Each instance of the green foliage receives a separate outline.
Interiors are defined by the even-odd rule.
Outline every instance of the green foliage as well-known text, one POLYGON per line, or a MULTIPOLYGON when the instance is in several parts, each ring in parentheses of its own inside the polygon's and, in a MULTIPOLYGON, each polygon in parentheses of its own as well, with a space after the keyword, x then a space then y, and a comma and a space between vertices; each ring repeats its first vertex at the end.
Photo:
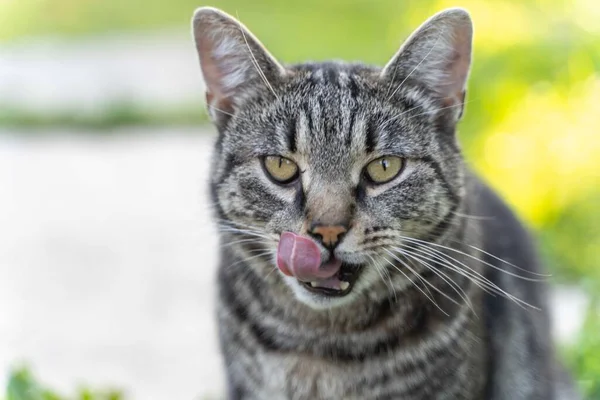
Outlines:
POLYGON ((590 308, 584 328, 576 345, 571 348, 564 350, 566 360, 571 368, 586 399, 591 400, 600 400, 600 308, 594 306, 590 308))
POLYGON ((42 114, 4 107, 0 107, 0 126, 31 130, 35 132, 42 132, 46 129, 66 127, 75 128, 95 132, 109 132, 116 127, 158 125, 196 125, 207 122, 208 116, 203 105, 193 104, 175 109, 163 110, 149 110, 138 107, 134 104, 123 102, 125 103, 114 104, 94 114, 80 114, 67 112, 42 114))
POLYGON ((36 381, 33 378, 28 370, 24 369, 21 369, 14 372, 12 376, 10 377, 7 389, 7 400, 58 400, 57 396, 42 389, 36 381))
POLYGON ((117 391, 93 391, 86 388, 82 389, 74 396, 68 397, 64 397, 42 387, 29 370, 25 368, 21 368, 14 371, 9 378, 6 396, 6 400, 123 400, 122 394, 117 391))
MULTIPOLYGON (((555 216, 549 219, 543 230, 539 232, 543 250, 551 270, 565 280, 582 284, 589 293, 600 293, 600 268, 598 268, 600 243, 600 214, 597 209, 600 202, 600 191, 595 188, 591 188, 588 192, 573 201, 569 206, 564 208, 555 216)), ((597 334, 600 339, 600 329, 597 334)))

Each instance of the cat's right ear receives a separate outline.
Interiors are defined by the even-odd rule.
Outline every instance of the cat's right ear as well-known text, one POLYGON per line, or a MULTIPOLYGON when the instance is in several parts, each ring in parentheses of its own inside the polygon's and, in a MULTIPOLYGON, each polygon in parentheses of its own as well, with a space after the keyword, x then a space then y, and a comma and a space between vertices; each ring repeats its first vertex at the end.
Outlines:
POLYGON ((236 107, 248 96, 262 89, 267 95, 276 96, 276 86, 279 79, 285 74, 285 70, 273 57, 250 31, 239 21, 222 11, 211 7, 203 7, 196 10, 192 20, 193 32, 202 72, 206 87, 206 97, 209 114, 215 123, 221 123, 236 112, 236 107))

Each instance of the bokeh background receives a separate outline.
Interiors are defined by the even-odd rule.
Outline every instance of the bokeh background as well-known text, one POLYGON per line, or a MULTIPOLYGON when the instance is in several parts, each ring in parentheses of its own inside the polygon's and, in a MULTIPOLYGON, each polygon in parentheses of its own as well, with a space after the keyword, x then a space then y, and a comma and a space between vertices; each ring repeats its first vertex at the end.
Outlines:
POLYGON ((534 231, 552 277, 555 333, 563 356, 588 399, 600 399, 600 267, 600 2, 593 0, 446 1, 418 0, 215 0, 210 3, 187 0, 0 0, 0 323, 0 382, 6 385, 5 400, 46 399, 140 399, 219 398, 222 381, 211 314, 216 243, 208 221, 206 191, 208 153, 214 136, 203 107, 203 86, 189 30, 190 17, 197 6, 213 5, 239 17, 282 62, 341 59, 384 64, 413 29, 434 12, 457 5, 469 9, 475 24, 474 58, 465 117, 460 125, 460 137, 468 163, 496 188, 534 231))

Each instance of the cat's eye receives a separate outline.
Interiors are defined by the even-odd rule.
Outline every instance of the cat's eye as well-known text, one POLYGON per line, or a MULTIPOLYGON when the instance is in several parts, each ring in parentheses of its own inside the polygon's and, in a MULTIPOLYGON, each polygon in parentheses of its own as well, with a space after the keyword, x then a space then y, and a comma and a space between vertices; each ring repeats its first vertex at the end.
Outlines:
POLYGON ((396 156, 384 156, 373 161, 368 164, 365 169, 365 175, 370 182, 380 184, 388 182, 395 178, 399 174, 402 169, 403 163, 403 159, 396 156))
POLYGON ((291 182, 297 178, 299 174, 299 168, 294 162, 286 158, 279 156, 267 156, 262 159, 264 168, 270 177, 276 182, 280 184, 286 184, 291 182))

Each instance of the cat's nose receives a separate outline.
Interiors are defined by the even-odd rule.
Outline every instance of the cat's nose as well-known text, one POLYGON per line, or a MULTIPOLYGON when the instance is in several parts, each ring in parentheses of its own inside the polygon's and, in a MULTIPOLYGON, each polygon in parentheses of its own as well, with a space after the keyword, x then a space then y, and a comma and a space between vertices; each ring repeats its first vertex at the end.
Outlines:
POLYGON ((310 229, 309 233, 313 236, 319 238, 322 244, 328 248, 332 249, 338 244, 342 237, 347 231, 347 228, 343 225, 333 225, 313 224, 310 229))

